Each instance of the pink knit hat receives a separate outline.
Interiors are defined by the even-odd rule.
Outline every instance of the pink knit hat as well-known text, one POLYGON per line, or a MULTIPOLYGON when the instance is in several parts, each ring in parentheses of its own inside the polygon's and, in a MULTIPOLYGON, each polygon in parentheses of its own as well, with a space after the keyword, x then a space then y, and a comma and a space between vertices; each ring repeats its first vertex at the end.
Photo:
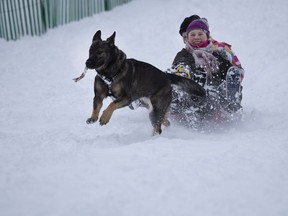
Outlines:
POLYGON ((199 29, 203 30, 206 34, 209 39, 210 34, 209 27, 209 25, 207 19, 203 18, 201 18, 196 20, 195 20, 191 22, 187 28, 186 32, 188 33, 193 30, 198 29, 199 29))

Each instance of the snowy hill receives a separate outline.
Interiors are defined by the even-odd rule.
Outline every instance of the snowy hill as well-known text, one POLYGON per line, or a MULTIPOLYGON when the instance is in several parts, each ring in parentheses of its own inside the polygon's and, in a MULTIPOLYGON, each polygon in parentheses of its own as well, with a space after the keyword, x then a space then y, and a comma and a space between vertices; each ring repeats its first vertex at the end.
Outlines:
POLYGON ((286 36, 288 32, 288 2, 283 0, 273 1, 223 0, 215 2, 210 0, 135 0, 112 10, 53 30, 41 37, 27 37, 15 42, 0 41, 0 113, 2 117, 0 123, 0 213, 4 216, 50 216, 54 215, 85 216, 189 216, 193 215, 250 216, 288 216, 288 142, 287 85, 288 75, 286 71, 288 55, 286 36), (108 125, 102 127, 97 124, 89 125, 85 123, 92 110, 94 72, 89 71, 84 79, 76 84, 71 80, 82 72, 92 38, 95 32, 100 28, 104 39, 116 31, 116 43, 129 57, 148 62, 165 71, 170 66, 175 55, 184 46, 177 29, 185 17, 196 13, 208 19, 212 36, 217 40, 231 43, 246 71, 243 102, 244 112, 243 121, 220 132, 203 133, 186 129, 174 124, 164 129, 161 136, 151 137, 151 129, 147 110, 139 109, 132 111, 128 108, 117 110, 108 125))

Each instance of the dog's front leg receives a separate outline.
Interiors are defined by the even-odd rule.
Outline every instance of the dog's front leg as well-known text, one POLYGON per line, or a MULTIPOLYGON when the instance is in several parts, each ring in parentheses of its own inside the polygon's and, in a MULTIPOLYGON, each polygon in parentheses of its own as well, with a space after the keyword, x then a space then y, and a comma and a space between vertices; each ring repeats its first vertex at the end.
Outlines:
POLYGON ((86 120, 86 123, 89 124, 95 123, 98 119, 99 115, 99 113, 103 104, 102 100, 100 103, 99 100, 95 97, 94 96, 93 105, 93 110, 91 116, 91 117, 86 120))
POLYGON ((93 110, 91 116, 91 117, 86 120, 86 123, 89 124, 95 123, 98 119, 100 111, 102 107, 104 98, 106 98, 108 95, 108 89, 107 85, 103 82, 104 81, 97 76, 95 77, 94 86, 94 93, 93 106, 93 110))
POLYGON ((122 101, 116 101, 118 102, 115 101, 111 102, 108 107, 104 110, 102 116, 100 118, 100 125, 104 125, 108 123, 112 115, 115 110, 123 107, 129 105, 131 101, 130 100, 126 98, 127 99, 120 100, 122 101))

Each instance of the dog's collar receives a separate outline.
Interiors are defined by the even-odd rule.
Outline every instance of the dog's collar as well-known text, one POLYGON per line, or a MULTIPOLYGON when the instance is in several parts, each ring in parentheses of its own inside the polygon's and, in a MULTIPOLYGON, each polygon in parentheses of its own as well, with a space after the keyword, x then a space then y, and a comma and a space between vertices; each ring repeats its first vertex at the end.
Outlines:
POLYGON ((109 87, 113 82, 114 81, 115 81, 117 77, 118 77, 121 72, 121 69, 118 73, 113 76, 114 77, 109 78, 104 75, 98 73, 98 75, 109 87))
POLYGON ((98 73, 98 76, 109 86, 114 82, 121 73, 124 69, 122 68, 125 67, 125 62, 123 62, 123 63, 120 68, 121 68, 114 76, 110 78, 109 76, 109 78, 104 75, 98 73))
POLYGON ((115 79, 115 76, 111 78, 108 78, 103 75, 102 75, 98 73, 98 75, 109 87, 115 79))

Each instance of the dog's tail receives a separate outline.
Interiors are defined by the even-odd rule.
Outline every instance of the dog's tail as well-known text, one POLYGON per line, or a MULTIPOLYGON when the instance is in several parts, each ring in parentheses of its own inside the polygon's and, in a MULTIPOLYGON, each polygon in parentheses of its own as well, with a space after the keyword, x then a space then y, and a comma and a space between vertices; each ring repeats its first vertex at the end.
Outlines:
POLYGON ((180 76, 173 74, 167 73, 167 75, 171 82, 171 84, 174 84, 178 86, 182 90, 190 94, 200 97, 204 97, 206 96, 206 92, 204 88, 194 81, 190 79, 180 76))

